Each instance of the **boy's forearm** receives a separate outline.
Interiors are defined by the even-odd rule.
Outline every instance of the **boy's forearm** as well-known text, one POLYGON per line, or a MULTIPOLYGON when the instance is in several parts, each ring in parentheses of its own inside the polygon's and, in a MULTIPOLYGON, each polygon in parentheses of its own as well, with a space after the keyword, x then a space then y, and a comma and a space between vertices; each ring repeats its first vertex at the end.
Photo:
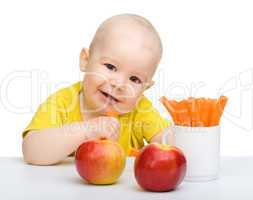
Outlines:
POLYGON ((164 134, 167 134, 165 133, 169 134, 167 138, 168 140, 169 141, 164 141, 167 144, 173 145, 174 143, 174 136, 173 131, 171 126, 170 126, 166 128, 157 134, 151 139, 151 143, 157 142, 158 143, 163 143, 163 141, 164 134))
POLYGON ((37 165, 50 165, 55 164, 61 161, 66 158, 66 157, 77 149, 79 145, 85 141, 87 137, 84 128, 82 128, 83 123, 79 122, 76 122, 71 124, 63 126, 59 128, 49 128, 47 129, 34 131, 29 133, 23 140, 22 148, 23 152, 24 159, 27 163, 37 165))

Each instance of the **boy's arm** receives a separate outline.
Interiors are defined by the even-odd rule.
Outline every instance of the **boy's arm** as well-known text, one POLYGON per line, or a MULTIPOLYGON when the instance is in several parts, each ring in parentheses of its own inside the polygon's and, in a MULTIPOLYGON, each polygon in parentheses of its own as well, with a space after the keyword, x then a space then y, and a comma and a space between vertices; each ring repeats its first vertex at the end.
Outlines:
POLYGON ((120 127, 118 120, 112 117, 106 117, 102 116, 88 120, 85 122, 76 122, 56 128, 49 128, 37 130, 32 130, 27 134, 23 140, 22 148, 23 152, 24 159, 27 163, 37 165, 50 165, 58 163, 66 158, 73 152, 85 141, 89 139, 103 138, 107 138, 116 141, 118 140, 120 127))
POLYGON ((151 143, 153 143, 157 142, 158 143, 162 143, 163 141, 163 135, 166 133, 170 134, 168 136, 168 141, 165 141, 166 145, 167 144, 173 145, 174 143, 174 136, 173 131, 171 126, 170 126, 166 128, 161 131, 151 138, 151 143))
POLYGON ((80 144, 86 140, 87 136, 84 129, 78 128, 72 128, 75 127, 82 127, 82 125, 79 121, 68 125, 65 125, 59 128, 50 128, 39 130, 31 130, 28 134, 23 140, 22 148, 24 159, 28 164, 41 165, 50 165, 58 163, 64 159, 70 154, 76 150, 80 144))

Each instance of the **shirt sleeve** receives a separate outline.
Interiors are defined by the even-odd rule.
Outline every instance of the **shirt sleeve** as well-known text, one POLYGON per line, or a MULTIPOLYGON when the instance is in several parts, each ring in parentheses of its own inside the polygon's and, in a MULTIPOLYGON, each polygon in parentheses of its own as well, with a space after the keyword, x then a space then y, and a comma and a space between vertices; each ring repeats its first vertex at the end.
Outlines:
POLYGON ((140 101, 138 108, 138 113, 136 117, 136 121, 137 120, 141 123, 138 123, 142 125, 140 126, 141 130, 142 136, 149 144, 151 141, 152 137, 153 137, 160 132, 166 128, 171 125, 171 122, 160 115, 160 114, 157 109, 153 107, 152 103, 145 97, 140 101))
POLYGON ((63 125, 64 113, 64 106, 61 104, 59 99, 56 94, 54 94, 49 97, 46 101, 41 104, 28 125, 24 130, 22 134, 23 139, 27 134, 28 132, 32 130, 36 130, 48 128, 59 127, 63 125))

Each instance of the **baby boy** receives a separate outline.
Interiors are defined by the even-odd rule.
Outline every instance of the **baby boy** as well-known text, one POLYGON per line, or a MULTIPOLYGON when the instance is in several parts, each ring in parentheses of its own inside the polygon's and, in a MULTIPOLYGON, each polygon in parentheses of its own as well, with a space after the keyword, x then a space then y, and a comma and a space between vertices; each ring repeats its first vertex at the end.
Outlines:
POLYGON ((140 16, 129 14, 124 14, 111 17, 100 25, 88 49, 82 49, 80 55, 80 69, 84 74, 83 82, 78 82, 68 87, 61 89, 47 98, 47 100, 40 105, 32 120, 23 132, 23 143, 22 147, 23 151, 24 159, 27 163, 37 165, 49 165, 57 163, 74 153, 80 144, 87 140, 92 139, 107 138, 118 142, 123 148, 128 155, 132 148, 141 149, 144 145, 144 139, 149 143, 154 142, 161 142, 164 129, 170 125, 170 122, 161 117, 158 111, 153 107, 151 102, 143 95, 144 91, 151 87, 155 83, 152 79, 162 55, 162 46, 160 38, 157 32, 150 22, 144 18, 140 16), (108 113, 117 113, 117 116, 109 116, 108 113))

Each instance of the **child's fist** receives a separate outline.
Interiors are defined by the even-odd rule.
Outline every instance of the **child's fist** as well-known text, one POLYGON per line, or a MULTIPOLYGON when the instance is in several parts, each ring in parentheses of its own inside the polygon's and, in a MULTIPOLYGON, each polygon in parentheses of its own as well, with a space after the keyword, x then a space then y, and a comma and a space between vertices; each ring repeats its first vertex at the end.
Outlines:
POLYGON ((91 119, 85 122, 85 130, 86 138, 89 139, 100 139, 104 138, 114 140, 112 141, 117 141, 119 137, 120 126, 119 122, 116 118, 112 117, 101 116, 93 119, 91 119))

